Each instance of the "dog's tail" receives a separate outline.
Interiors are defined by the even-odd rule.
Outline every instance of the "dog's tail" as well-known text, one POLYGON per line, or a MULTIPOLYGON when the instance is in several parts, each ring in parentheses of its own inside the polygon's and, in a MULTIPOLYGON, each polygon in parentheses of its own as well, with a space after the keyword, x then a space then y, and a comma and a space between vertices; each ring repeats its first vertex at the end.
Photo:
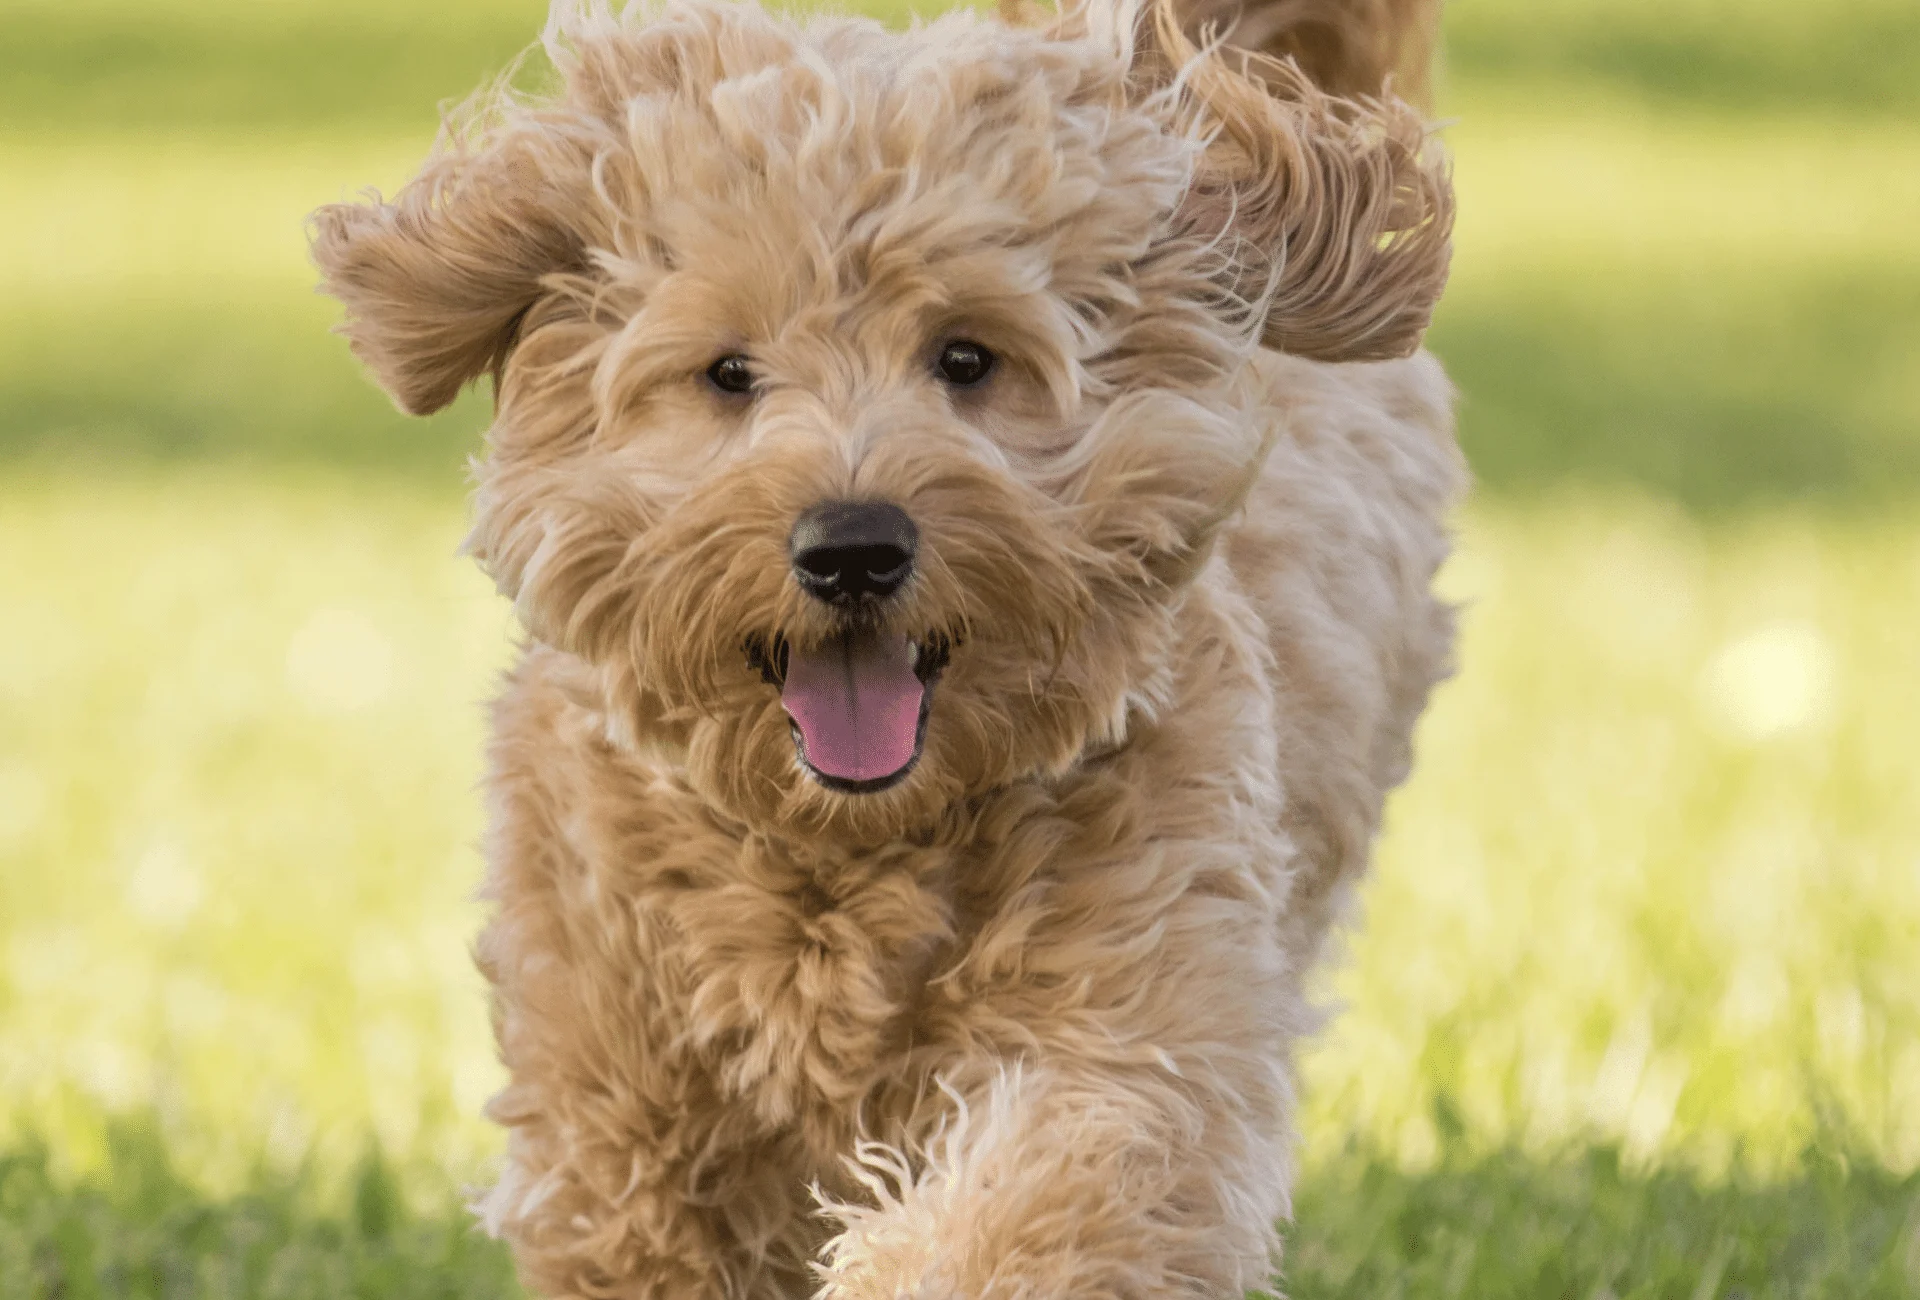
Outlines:
POLYGON ((1183 28, 1197 40, 1210 31, 1222 35, 1229 46, 1280 59, 1291 58, 1322 91, 1342 97, 1394 95, 1424 109, 1430 107, 1432 64, 1437 38, 1441 0, 1174 0, 1183 28))

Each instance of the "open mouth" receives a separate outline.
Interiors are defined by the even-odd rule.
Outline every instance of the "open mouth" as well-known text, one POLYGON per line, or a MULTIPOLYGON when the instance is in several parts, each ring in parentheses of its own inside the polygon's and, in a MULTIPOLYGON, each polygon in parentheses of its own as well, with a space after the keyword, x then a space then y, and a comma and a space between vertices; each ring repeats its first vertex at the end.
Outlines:
POLYGON ((919 760, 923 748, 933 689, 951 654, 952 639, 941 632, 917 637, 851 629, 819 646, 802 649, 778 637, 770 644, 756 640, 747 643, 748 662, 779 688, 801 766, 819 783, 841 793, 876 793, 904 781, 919 760))

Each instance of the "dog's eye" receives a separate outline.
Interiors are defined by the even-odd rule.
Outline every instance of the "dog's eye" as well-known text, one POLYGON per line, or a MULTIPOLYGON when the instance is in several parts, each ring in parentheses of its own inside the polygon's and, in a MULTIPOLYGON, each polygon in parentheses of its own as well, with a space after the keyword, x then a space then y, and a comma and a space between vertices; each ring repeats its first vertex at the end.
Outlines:
POLYGON ((941 377, 955 386, 972 386, 983 380, 991 370, 995 359, 992 353, 982 345, 966 340, 953 340, 944 345, 937 364, 941 377))
POLYGON ((706 376, 715 387, 727 393, 742 394, 750 392, 754 382, 754 375, 748 358, 742 354, 728 354, 717 359, 706 371, 706 376))

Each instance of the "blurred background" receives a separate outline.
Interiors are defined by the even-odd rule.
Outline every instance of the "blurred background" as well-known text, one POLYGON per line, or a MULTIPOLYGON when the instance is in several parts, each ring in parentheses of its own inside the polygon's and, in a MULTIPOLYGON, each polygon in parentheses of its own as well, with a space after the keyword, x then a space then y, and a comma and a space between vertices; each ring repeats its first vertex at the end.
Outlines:
MULTIPOLYGON (((1462 437, 1479 479, 1444 586, 1465 604, 1462 668, 1422 726, 1415 778, 1394 800, 1363 923, 1326 987, 1345 1009, 1308 1053, 1302 1181, 1285 1282, 1295 1296, 1884 1297, 1920 1295, 1920 510, 1920 4, 1894 0, 1454 0, 1440 92, 1461 198, 1455 279, 1430 340, 1462 388, 1462 437)), ((433 138, 436 105, 506 65, 543 19, 542 0, 10 0, 0 11, 0 1297, 516 1296, 506 1260, 458 1207, 500 1145, 477 1112, 500 1078, 467 945, 475 929, 481 707, 510 648, 508 612, 462 558, 465 464, 488 417, 483 397, 408 423, 358 373, 305 263, 302 215, 363 186, 396 187, 433 138)))

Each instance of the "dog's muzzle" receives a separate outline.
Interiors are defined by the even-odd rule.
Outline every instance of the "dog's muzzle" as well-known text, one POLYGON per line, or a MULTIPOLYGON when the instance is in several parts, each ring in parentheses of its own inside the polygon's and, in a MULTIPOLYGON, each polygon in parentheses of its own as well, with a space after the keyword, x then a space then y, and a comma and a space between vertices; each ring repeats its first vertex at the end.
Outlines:
POLYGON ((950 640, 939 633, 916 638, 883 630, 878 608, 912 579, 919 533, 910 515, 893 503, 836 501, 819 504, 802 513, 791 533, 789 551, 794 577, 804 591, 844 616, 842 630, 822 643, 802 646, 779 640, 771 647, 749 646, 749 659, 780 689, 801 766, 819 783, 842 793, 872 793, 898 784, 911 772, 922 752, 934 684, 947 659, 950 640))

